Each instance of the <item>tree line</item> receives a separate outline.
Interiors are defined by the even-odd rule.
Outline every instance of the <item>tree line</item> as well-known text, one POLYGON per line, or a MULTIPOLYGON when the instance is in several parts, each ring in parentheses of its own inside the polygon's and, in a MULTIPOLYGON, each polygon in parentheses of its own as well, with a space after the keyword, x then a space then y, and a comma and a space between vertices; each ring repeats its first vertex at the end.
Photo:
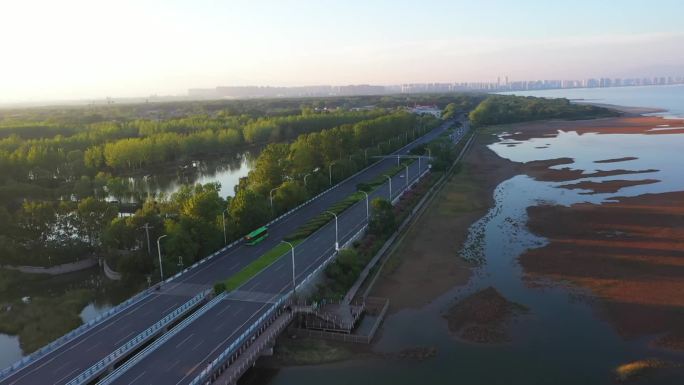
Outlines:
POLYGON ((616 116, 614 111, 601 107, 590 105, 571 103, 568 99, 558 98, 553 99, 533 97, 525 97, 510 95, 490 95, 469 113, 469 118, 474 127, 548 119, 589 119, 594 118, 616 116))
MULTIPOLYGON (((148 274, 157 268, 148 253, 146 227, 149 231, 151 255, 156 251, 155 237, 166 234, 163 244, 165 271, 173 272, 209 254, 224 244, 224 222, 228 243, 283 212, 292 208, 375 160, 374 156, 390 152, 439 123, 438 119, 407 114, 402 108, 371 108, 364 104, 371 101, 385 106, 400 105, 412 98, 402 97, 347 98, 299 101, 296 107, 292 101, 261 101, 254 105, 246 101, 229 111, 222 102, 196 103, 173 103, 161 106, 122 106, 107 108, 65 108, 53 113, 0 111, 0 251, 4 264, 52 265, 76 260, 90 254, 107 255, 114 266, 132 277, 148 274), (120 216, 117 205, 104 200, 113 193, 123 194, 129 188, 125 178, 131 171, 150 172, 152 166, 207 153, 234 153, 255 144, 266 145, 256 160, 252 172, 235 187, 235 197, 221 198, 218 185, 185 186, 173 195, 147 199, 133 215, 120 216), (359 105, 360 109, 329 107, 335 105, 359 105)), ((469 98, 436 96, 441 109, 452 103, 458 105, 469 98)), ((429 99, 413 99, 415 104, 429 99)))
POLYGON ((229 242, 236 240, 285 211, 302 203, 329 186, 332 177, 332 184, 374 161, 373 155, 388 153, 402 146, 409 140, 436 126, 440 121, 432 117, 420 117, 404 112, 397 112, 390 115, 302 135, 290 143, 278 143, 267 145, 255 162, 255 166, 248 176, 242 179, 236 189, 235 197, 220 198, 218 184, 185 186, 166 199, 148 200, 133 216, 116 218, 103 228, 103 246, 111 254, 118 255, 116 266, 124 273, 130 275, 149 274, 155 269, 154 258, 143 256, 147 253, 144 226, 150 226, 150 238, 167 235, 162 246, 164 256, 164 271, 172 273, 204 257, 229 242), (331 174, 330 164, 338 168, 331 174))

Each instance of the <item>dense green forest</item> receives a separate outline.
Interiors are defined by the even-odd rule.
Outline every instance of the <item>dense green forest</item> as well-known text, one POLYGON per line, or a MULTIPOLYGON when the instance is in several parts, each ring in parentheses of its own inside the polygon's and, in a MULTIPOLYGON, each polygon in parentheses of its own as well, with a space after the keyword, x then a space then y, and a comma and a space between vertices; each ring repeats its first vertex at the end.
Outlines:
POLYGON ((201 102, 0 110, 0 264, 37 265, 47 266, 76 260, 91 255, 103 256, 129 279, 139 280, 155 271, 156 238, 163 234, 164 271, 170 274, 194 262, 307 199, 372 162, 375 155, 388 153, 439 124, 435 117, 421 117, 405 112, 403 107, 419 104, 435 104, 449 116, 473 108, 483 97, 478 95, 409 96, 201 102), (249 175, 236 186, 234 198, 221 198, 218 184, 185 186, 170 196, 149 197, 132 215, 119 215, 119 205, 105 200, 106 196, 121 194, 128 189, 127 176, 144 173, 193 158, 234 154, 254 146, 262 149, 249 175), (143 226, 149 226, 150 251, 143 226))
POLYGON ((552 99, 533 97, 524 97, 509 95, 491 95, 478 105, 469 115, 472 124, 476 127, 490 125, 549 119, 588 119, 593 118, 615 116, 616 112, 597 106, 571 103, 566 99, 552 99))

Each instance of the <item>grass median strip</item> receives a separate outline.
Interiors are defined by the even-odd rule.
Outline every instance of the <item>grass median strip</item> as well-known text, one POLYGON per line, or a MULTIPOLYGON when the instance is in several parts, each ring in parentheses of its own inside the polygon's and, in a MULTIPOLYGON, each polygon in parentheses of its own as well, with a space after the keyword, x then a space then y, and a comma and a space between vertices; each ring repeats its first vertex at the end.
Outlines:
MULTIPOLYGON (((294 232, 285 237, 285 240, 290 241, 303 240, 325 225, 334 218, 328 213, 322 212, 308 221, 308 222, 301 226, 294 232)), ((344 199, 334 204, 327 208, 327 211, 330 211, 338 215, 365 197, 362 193, 357 192, 348 196, 344 199)))
MULTIPOLYGON (((225 289, 230 291, 235 289, 253 277, 261 271, 272 264, 281 256, 290 250, 290 246, 286 244, 281 243, 268 251, 238 272, 232 276, 225 280, 225 289)), ((293 246, 297 247, 297 244, 301 243, 301 240, 292 241, 293 246)))
MULTIPOLYGON (((216 284, 214 288, 216 293, 226 290, 230 291, 235 289, 243 284, 273 263, 290 249, 289 245, 281 243, 268 251, 238 272, 224 281, 216 284)), ((329 213, 322 212, 297 229, 296 231, 284 238, 295 246, 300 243, 309 236, 332 220, 334 219, 329 213)), ((326 211, 331 211, 338 215, 366 197, 360 192, 356 192, 328 207, 326 211)), ((369 185, 369 191, 377 188, 387 180, 384 176, 377 176, 369 185)), ((389 176, 394 176, 416 160, 412 160, 395 167, 388 172, 389 176)))

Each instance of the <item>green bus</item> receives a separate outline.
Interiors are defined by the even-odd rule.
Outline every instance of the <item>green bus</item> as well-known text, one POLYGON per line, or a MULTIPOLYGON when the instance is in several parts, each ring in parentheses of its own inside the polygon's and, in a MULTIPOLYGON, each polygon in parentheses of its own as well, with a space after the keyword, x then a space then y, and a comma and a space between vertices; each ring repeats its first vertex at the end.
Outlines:
POLYGON ((244 237, 244 241, 245 240, 247 245, 255 245, 262 241, 266 238, 268 237, 268 228, 267 226, 263 226, 253 231, 244 237))

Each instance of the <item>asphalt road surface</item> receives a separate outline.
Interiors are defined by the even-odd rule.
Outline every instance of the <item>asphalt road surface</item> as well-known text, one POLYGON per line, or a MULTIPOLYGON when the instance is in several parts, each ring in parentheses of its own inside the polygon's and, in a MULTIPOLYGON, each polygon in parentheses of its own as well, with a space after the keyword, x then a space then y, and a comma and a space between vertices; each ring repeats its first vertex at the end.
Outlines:
MULTIPOLYGON (((271 307, 272 302, 292 290, 292 265, 289 252, 270 266, 232 293, 228 297, 163 344, 152 353, 122 374, 114 383, 119 384, 186 384, 193 380, 207 365, 215 359, 255 321, 271 307)), ((334 252, 336 238, 334 221, 330 222, 295 248, 295 269, 297 284, 306 277, 334 252)), ((338 216, 338 234, 340 245, 348 240, 366 224, 366 201, 362 200, 338 216)), ((395 198, 402 192, 407 183, 405 174, 401 173, 392 178, 392 194, 395 198)), ((379 197, 389 197, 389 185, 385 184, 370 195, 370 200, 379 197)), ((416 162, 409 167, 409 184, 419 175, 418 163, 416 162)), ((460 140, 464 132, 458 130, 454 137, 454 142, 460 140)), ((421 171, 425 171, 427 164, 423 161, 421 171)))
MULTIPOLYGON (((0 384, 64 384, 134 337, 215 282, 227 278, 279 243, 284 237, 331 205, 356 191, 356 184, 371 180, 395 166, 397 159, 383 159, 287 217, 271 225, 268 238, 256 246, 238 245, 207 262, 189 271, 133 306, 110 318, 73 340, 4 379, 0 384)), ((177 336, 168 341, 156 352, 130 370, 119 383, 175 383, 193 378, 199 371, 203 359, 211 360, 230 343, 230 336, 239 336, 243 323, 255 318, 269 307, 264 303, 238 300, 226 300, 214 308, 177 336), (180 351, 182 359, 174 368, 168 354, 171 350, 180 351), (185 333, 196 333, 190 349, 180 341, 189 336, 185 333)), ((306 242, 297 246, 297 279, 303 279, 320 262, 323 255, 329 255, 332 251, 330 242, 331 228, 334 245, 334 223, 331 223, 306 242)), ((291 286, 291 269, 283 266, 290 258, 283 258, 243 286, 240 291, 279 294, 291 286), (289 277, 286 283, 281 282, 285 276, 289 277)), ((365 201, 340 215, 340 235, 365 219, 365 201)), ((415 146, 431 141, 442 133, 450 124, 445 123, 398 152, 405 155, 415 146)), ((396 196, 405 183, 405 178, 398 175, 392 179, 392 195, 396 196)), ((386 183, 373 194, 388 197, 388 188, 386 183)), ((418 166, 417 162, 410 167, 409 178, 415 178, 418 166)), ((421 162, 424 170, 428 162, 421 162)))

